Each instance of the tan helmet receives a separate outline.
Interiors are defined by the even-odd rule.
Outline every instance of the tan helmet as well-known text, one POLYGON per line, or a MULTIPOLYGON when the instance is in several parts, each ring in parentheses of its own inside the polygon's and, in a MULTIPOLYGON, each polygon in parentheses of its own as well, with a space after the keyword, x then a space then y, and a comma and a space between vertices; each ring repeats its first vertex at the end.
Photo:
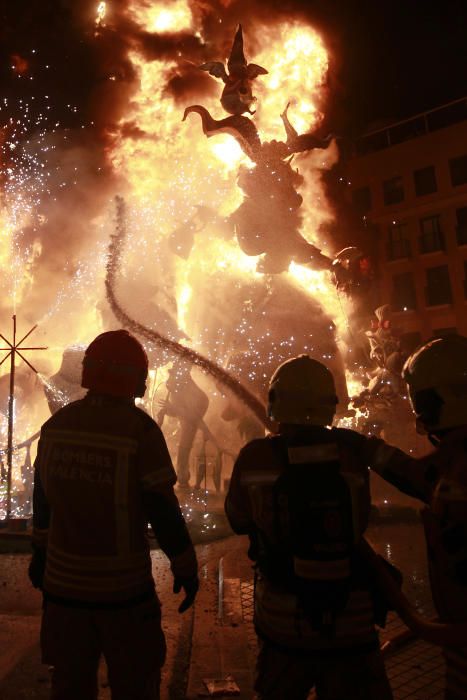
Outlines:
POLYGON ((273 420, 282 423, 305 425, 330 425, 333 420, 338 402, 333 375, 324 364, 306 355, 301 355, 285 362, 279 366, 270 380, 268 400, 268 414, 273 420))
POLYGON ((412 354, 405 363, 402 374, 408 385, 410 398, 420 432, 430 433, 456 427, 467 424, 467 338, 458 334, 430 341, 412 354))

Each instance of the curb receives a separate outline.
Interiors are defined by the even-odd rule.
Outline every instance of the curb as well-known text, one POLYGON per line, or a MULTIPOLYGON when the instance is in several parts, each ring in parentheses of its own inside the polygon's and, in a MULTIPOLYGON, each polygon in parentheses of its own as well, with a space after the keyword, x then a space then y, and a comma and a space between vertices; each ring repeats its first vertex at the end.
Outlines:
POLYGON ((196 601, 189 675, 186 700, 194 700, 201 697, 219 697, 234 696, 243 700, 249 700, 252 694, 253 678, 248 656, 248 638, 241 611, 240 586, 240 579, 224 579, 223 557, 218 564, 215 580, 211 580, 201 588, 196 601))

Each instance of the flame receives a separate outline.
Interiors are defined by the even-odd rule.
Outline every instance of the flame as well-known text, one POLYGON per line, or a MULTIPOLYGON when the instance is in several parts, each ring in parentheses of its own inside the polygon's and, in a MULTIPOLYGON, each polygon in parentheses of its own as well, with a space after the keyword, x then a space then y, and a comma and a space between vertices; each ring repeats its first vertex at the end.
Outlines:
POLYGON ((357 378, 353 373, 346 369, 346 379, 348 392, 350 397, 354 397, 359 395, 365 388, 363 383, 361 379, 357 378))
MULTIPOLYGON (((140 79, 140 88, 134 96, 125 120, 138 126, 141 134, 139 139, 118 138, 112 157, 115 167, 126 176, 135 216, 141 217, 140 235, 153 237, 161 247, 172 230, 189 217, 192 205, 207 206, 226 217, 239 206, 243 197, 236 180, 239 164, 252 166, 234 139, 224 134, 207 141, 196 122, 181 123, 182 109, 164 88, 176 69, 176 61, 160 60, 147 61, 135 50, 129 56, 140 79)), ((299 133, 308 132, 318 125, 323 116, 320 106, 329 63, 328 52, 319 34, 309 25, 286 21, 273 26, 257 28, 258 53, 252 56, 246 47, 248 59, 266 67, 269 73, 254 83, 258 101, 254 120, 263 141, 274 139, 285 140, 286 135, 280 115, 290 101, 289 119, 299 133)), ((196 311, 207 292, 209 278, 225 273, 227 285, 260 278, 256 270, 257 259, 243 254, 235 239, 224 241, 214 223, 196 236, 188 260, 176 260, 173 266, 175 296, 178 304, 178 324, 203 350, 212 351, 203 341, 200 314, 196 311)), ((332 145, 326 151, 296 158, 297 166, 305 177, 302 234, 329 255, 325 241, 320 241, 319 227, 333 218, 318 170, 330 166, 337 158, 337 149, 332 145)), ((133 2, 130 11, 132 17, 144 30, 157 33, 189 31, 200 35, 187 0, 176 0, 170 3, 133 2)), ((287 274, 292 284, 305 290, 310 296, 318 299, 340 331, 347 327, 347 303, 340 299, 327 273, 314 271, 292 263, 287 274)), ((199 99, 215 115, 219 115, 219 96, 199 99)), ((129 250, 128 261, 135 254, 129 250)))
POLYGON ((299 133, 309 131, 317 125, 323 116, 318 107, 324 82, 328 71, 328 53, 319 34, 310 26, 286 22, 261 31, 261 45, 265 47, 254 58, 255 62, 265 66, 269 72, 255 86, 255 91, 258 97, 258 114, 259 128, 266 138, 284 140, 284 130, 279 116, 288 102, 292 102, 290 117, 293 124, 299 133))
POLYGON ((139 3, 133 4, 130 8, 130 13, 134 20, 147 31, 153 33, 160 33, 179 32, 191 29, 193 20, 190 8, 185 0, 175 0, 168 2, 165 0, 164 2, 154 3, 150 5, 139 3))
MULTIPOLYGON (((233 137, 224 135, 207 140, 194 117, 182 122, 184 104, 174 99, 167 87, 184 58, 182 44, 177 58, 149 60, 133 44, 128 56, 137 77, 136 88, 124 118, 115 130, 111 161, 120 179, 131 217, 125 260, 128 276, 150 269, 151 280, 176 300, 177 325, 189 338, 188 343, 223 364, 235 345, 238 328, 230 328, 229 299, 236 289, 251 283, 269 285, 268 279, 256 271, 258 259, 244 254, 234 236, 226 231, 223 222, 241 203, 244 197, 236 182, 239 166, 253 167, 233 137), (195 230, 188 259, 175 256, 169 247, 171 233, 191 218, 196 207, 203 207, 214 213, 202 230, 195 230)), ((281 115, 290 101, 289 119, 299 134, 317 128, 323 117, 323 98, 329 60, 328 51, 318 32, 304 23, 285 21, 266 26, 251 24, 244 41, 248 61, 267 67, 268 74, 255 81, 256 114, 252 117, 263 142, 274 139, 284 141, 286 137, 281 115)), ((106 247, 112 222, 106 211, 102 216, 109 223, 96 222, 97 248, 84 254, 46 315, 37 322, 47 325, 48 358, 58 370, 63 348, 63 324, 49 323, 59 312, 65 316, 80 300, 82 313, 73 315, 73 341, 88 342, 102 327, 102 319, 92 300, 96 298, 96 289, 102 289, 106 247)), ((304 199, 302 235, 329 254, 319 229, 333 217, 320 176, 320 169, 330 167, 337 157, 335 143, 326 150, 295 157, 294 164, 306 178, 301 193, 304 199)), ((7 234, 0 237, 0 265, 12 281, 16 303, 22 300, 31 282, 27 269, 41 252, 37 246, 19 255, 14 236, 34 218, 28 209, 23 217, 22 190, 19 186, 13 215, 3 203, 0 212, 0 226, 7 234)), ((162 35, 185 33, 201 38, 201 28, 189 0, 130 0, 127 15, 145 32, 162 35)), ((292 263, 284 276, 312 298, 317 298, 340 332, 346 325, 347 303, 339 297, 327 273, 319 272, 292 263)), ((224 117, 219 101, 222 87, 219 83, 215 96, 190 97, 189 103, 199 101, 217 118, 224 117)), ((100 2, 95 5, 94 25, 96 36, 108 17, 110 2, 100 2)), ((150 377, 150 392, 159 391, 167 377, 167 368, 160 368, 150 377)), ((220 41, 232 39, 223 35, 223 24, 219 22, 220 41)), ((23 436, 34 432, 24 427, 23 436)))
POLYGON ((189 305, 192 295, 193 291, 191 286, 188 281, 183 284, 181 284, 178 296, 178 320, 180 327, 183 331, 187 331, 187 316, 189 309, 189 305))
POLYGON ((107 12, 107 3, 104 1, 102 1, 97 4, 95 23, 95 31, 94 35, 97 36, 99 35, 99 30, 107 25, 105 23, 105 19, 107 12))
POLYGON ((243 152, 239 144, 233 137, 226 134, 222 134, 210 143, 208 145, 213 154, 222 164, 226 173, 231 172, 236 172, 241 163, 246 165, 248 163, 248 159, 243 152))

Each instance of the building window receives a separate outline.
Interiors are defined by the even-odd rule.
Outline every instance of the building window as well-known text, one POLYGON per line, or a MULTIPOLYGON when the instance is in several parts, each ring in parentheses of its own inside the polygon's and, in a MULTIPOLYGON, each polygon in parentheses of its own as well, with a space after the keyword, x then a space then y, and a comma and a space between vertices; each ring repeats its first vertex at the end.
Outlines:
POLYGON ((452 293, 448 267, 446 264, 441 266, 433 267, 426 269, 427 281, 426 294, 427 306, 434 306, 452 303, 452 293))
POLYGON ((422 169, 415 170, 413 175, 416 195, 421 196, 433 193, 437 191, 437 186, 435 170, 434 166, 429 166, 422 169))
POLYGON ((467 183, 467 155, 463 155, 463 156, 449 160, 449 165, 452 185, 455 186, 461 185, 467 183))
POLYGON ((420 223, 421 233, 419 241, 420 243, 420 253, 428 253, 445 249, 444 241, 444 237, 441 230, 439 216, 433 216, 421 219, 420 223))
POLYGON ((371 189, 367 186, 356 189, 352 191, 352 201, 354 206, 358 212, 362 216, 371 210, 372 206, 371 189))
POLYGON ((413 277, 411 272, 405 272, 393 276, 392 308, 396 311, 413 310, 416 308, 416 297, 413 277))
POLYGON ((387 205, 395 204, 403 201, 404 197, 404 193, 403 182, 402 177, 398 176, 383 182, 383 193, 384 203, 387 205))
POLYGON ((389 227, 388 234, 387 256, 388 260, 395 260, 409 257, 411 252, 410 246, 410 242, 408 238, 408 229, 407 224, 404 223, 400 224, 394 224, 389 227))
POLYGON ((457 224, 456 232, 458 245, 467 245, 467 206, 456 210, 457 224))

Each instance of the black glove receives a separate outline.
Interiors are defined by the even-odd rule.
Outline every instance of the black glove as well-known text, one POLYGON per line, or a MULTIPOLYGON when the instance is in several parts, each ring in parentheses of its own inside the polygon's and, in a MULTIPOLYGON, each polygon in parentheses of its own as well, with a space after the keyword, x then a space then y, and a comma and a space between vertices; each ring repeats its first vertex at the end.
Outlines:
POLYGON ((46 562, 46 549, 38 547, 33 545, 33 554, 28 569, 29 578, 34 588, 42 589, 46 562))
POLYGON ((178 609, 178 613, 182 613, 192 606, 199 588, 199 580, 197 575, 189 578, 176 577, 174 578, 173 591, 177 595, 183 587, 185 593, 185 597, 178 609))

